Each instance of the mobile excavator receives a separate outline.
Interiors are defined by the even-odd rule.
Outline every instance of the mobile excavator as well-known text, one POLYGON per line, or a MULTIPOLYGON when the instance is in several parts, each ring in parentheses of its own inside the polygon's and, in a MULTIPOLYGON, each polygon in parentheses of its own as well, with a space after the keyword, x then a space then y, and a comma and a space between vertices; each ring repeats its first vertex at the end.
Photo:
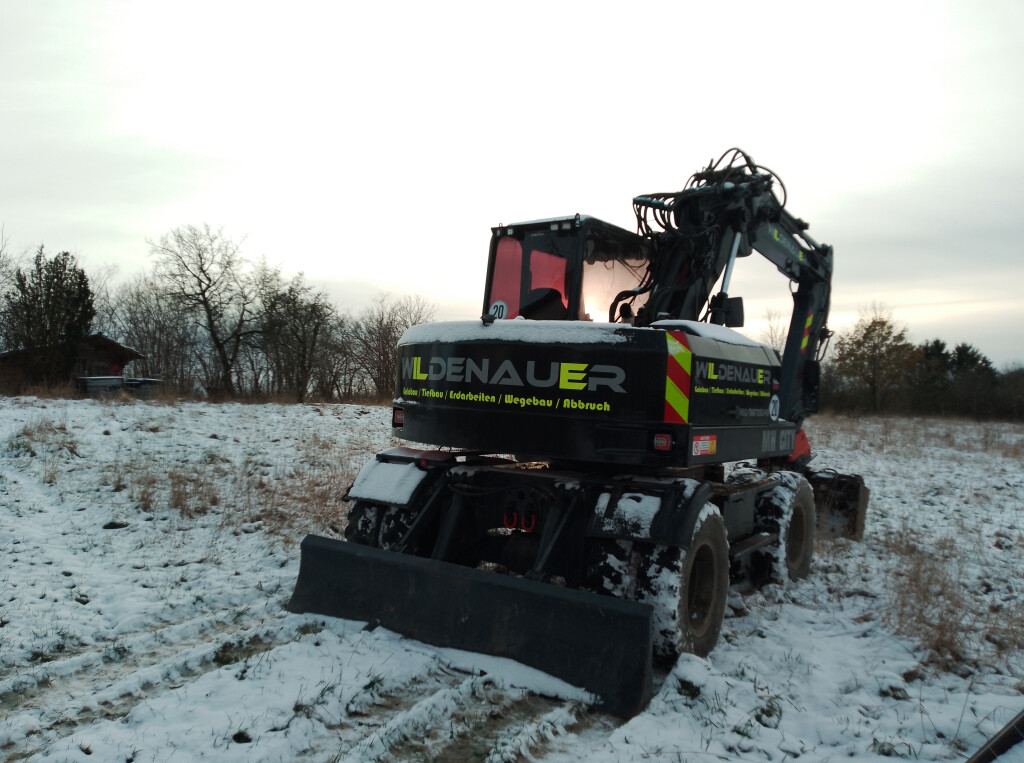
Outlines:
POLYGON ((627 718, 641 710, 652 695, 652 665, 670 666, 681 653, 709 654, 720 636, 730 582, 798 579, 808 574, 818 527, 856 539, 862 535, 869 492, 860 475, 810 470, 811 452, 801 424, 819 408, 820 358, 827 344, 833 250, 809 237, 807 224, 786 211, 782 181, 736 148, 693 175, 682 191, 635 197, 637 233, 582 215, 493 227, 481 319, 414 325, 400 338, 392 428, 409 445, 385 450, 366 464, 346 494, 351 503, 344 541, 309 534, 302 543, 300 571, 289 609, 359 620, 433 644, 510 657, 588 690, 596 706, 627 718), (757 250, 794 284, 792 316, 783 354, 734 330, 744 324, 742 298, 728 295, 734 265, 757 250))

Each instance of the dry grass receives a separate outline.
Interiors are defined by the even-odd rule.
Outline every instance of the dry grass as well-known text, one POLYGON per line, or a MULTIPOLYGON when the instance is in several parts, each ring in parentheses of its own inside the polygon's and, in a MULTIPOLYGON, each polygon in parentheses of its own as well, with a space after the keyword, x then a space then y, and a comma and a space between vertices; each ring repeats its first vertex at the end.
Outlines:
POLYGON ((24 426, 8 439, 6 448, 14 455, 34 458, 38 457, 41 470, 41 479, 45 484, 57 484, 62 464, 71 457, 80 457, 78 441, 70 434, 66 423, 54 423, 50 418, 41 417, 24 426))
POLYGON ((117 491, 126 489, 131 500, 147 513, 169 507, 186 519, 216 513, 223 525, 239 532, 250 532, 257 528, 287 538, 305 532, 340 535, 347 521, 348 504, 341 499, 365 461, 373 455, 369 444, 339 444, 315 434, 305 442, 295 459, 281 465, 250 459, 238 466, 211 451, 204 453, 197 463, 176 465, 168 470, 148 462, 114 463, 104 472, 104 484, 117 491))
POLYGON ((82 397, 71 383, 68 382, 63 384, 38 384, 30 385, 17 389, 15 394, 23 396, 29 396, 41 399, 53 400, 62 399, 78 399, 82 397))
MULTIPOLYGON (((880 584, 884 612, 879 613, 886 626, 927 650, 927 663, 960 673, 974 671, 979 663, 1013 665, 1016 671, 1024 654, 1024 607, 1020 606, 1021 551, 1024 547, 1024 531, 1014 510, 1020 462, 1024 457, 1024 424, 937 418, 890 417, 880 418, 817 416, 810 424, 811 443, 842 453, 892 454, 893 470, 865 476, 873 493, 868 515, 869 529, 865 541, 885 572, 880 584), (918 460, 929 477, 918 484, 902 482, 902 475, 912 475, 918 460), (914 519, 898 520, 904 505, 917 505, 914 519), (967 473, 979 475, 964 479, 961 464, 967 473)), ((852 558, 841 544, 820 549, 819 564, 832 560, 835 573, 848 579, 852 558)), ((851 587, 839 582, 836 590, 845 591, 851 587)), ((885 458, 874 462, 885 470, 885 458)))
POLYGON ((8 441, 8 449, 18 454, 34 456, 47 452, 65 453, 69 455, 78 456, 78 443, 71 435, 65 422, 55 424, 50 418, 41 417, 25 425, 14 435, 8 441))
POLYGON ((906 525, 901 532, 892 534, 885 539, 885 546, 892 555, 894 568, 887 581, 888 606, 885 613, 885 620, 896 632, 919 641, 940 661, 965 659, 969 646, 970 634, 976 632, 980 615, 968 600, 962 581, 961 560, 957 554, 956 540, 947 536, 927 548, 917 540, 914 533, 906 525))
POLYGON ((347 444, 343 446, 321 438, 314 434, 306 444, 296 463, 296 468, 276 477, 265 465, 249 464, 241 483, 246 511, 273 533, 284 535, 297 528, 337 535, 341 534, 347 521, 348 505, 342 499, 362 465, 373 453, 368 444, 347 444))
POLYGON ((843 450, 869 450, 873 452, 895 451, 909 456, 919 454, 929 447, 954 448, 962 452, 984 453, 1018 459, 1024 458, 1024 422, 980 422, 963 419, 928 417, 861 417, 826 414, 814 417, 809 428, 813 443, 843 450))
POLYGON ((219 485, 221 475, 210 466, 201 464, 172 469, 168 475, 168 502, 170 507, 178 510, 184 518, 203 515, 216 508, 222 502, 219 485))
POLYGON ((153 511, 156 506, 157 498, 157 490, 161 480, 154 471, 137 467, 128 469, 129 475, 126 479, 131 500, 137 503, 140 509, 147 512, 153 511))
POLYGON ((946 536, 924 542, 919 534, 906 525, 898 532, 890 533, 884 538, 883 547, 891 553, 893 567, 886 581, 887 606, 883 620, 896 632, 916 641, 929 651, 929 661, 954 670, 958 665, 974 663, 982 652, 993 652, 998 657, 1006 657, 1024 648, 1024 612, 1016 607, 1004 607, 988 596, 992 589, 986 581, 972 581, 966 572, 974 556, 983 550, 970 548, 970 538, 946 536))

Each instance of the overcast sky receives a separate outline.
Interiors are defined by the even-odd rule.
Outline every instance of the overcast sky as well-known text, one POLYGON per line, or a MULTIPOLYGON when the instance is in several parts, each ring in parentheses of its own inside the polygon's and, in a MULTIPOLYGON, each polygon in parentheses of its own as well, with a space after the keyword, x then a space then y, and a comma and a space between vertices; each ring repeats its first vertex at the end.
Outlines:
MULTIPOLYGON (((0 0, 0 222, 10 250, 72 251, 88 271, 115 264, 122 278, 150 269, 148 241, 179 225, 209 223, 244 243, 243 254, 305 275, 354 312, 379 292, 422 294, 439 305, 442 319, 478 316, 491 225, 581 212, 633 229, 632 196, 680 189, 690 174, 735 145, 780 175, 789 192, 788 210, 810 222, 813 237, 836 247, 832 327, 841 331, 874 303, 889 308, 915 341, 971 342, 1001 367, 1023 361, 1024 269, 1020 240, 1024 182, 1024 4, 1011 0, 947 2, 582 2, 289 2, 0 0)), ((739 268, 730 292, 744 297, 752 332, 768 307, 789 312, 787 284, 766 263, 739 268)))

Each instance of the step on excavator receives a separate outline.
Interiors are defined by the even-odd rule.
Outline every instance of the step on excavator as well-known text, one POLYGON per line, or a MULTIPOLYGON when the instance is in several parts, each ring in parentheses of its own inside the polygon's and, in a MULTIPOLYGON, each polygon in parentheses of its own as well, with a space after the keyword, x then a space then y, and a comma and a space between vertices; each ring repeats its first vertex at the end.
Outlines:
POLYGON ((785 189, 777 176, 735 148, 692 176, 682 191, 635 197, 636 232, 582 215, 493 227, 481 319, 414 325, 400 339, 392 431, 409 445, 381 451, 362 470, 346 494, 351 503, 344 541, 309 534, 302 543, 300 571, 289 609, 363 621, 428 643, 506 657, 543 670, 587 691, 599 708, 627 718, 641 711, 652 695, 653 666, 671 666, 681 653, 707 655, 719 640, 730 583, 796 580, 809 574, 817 532, 861 538, 869 493, 862 476, 814 469, 802 422, 819 407, 820 361, 826 346, 834 251, 808 236, 808 225, 785 210, 785 189), (734 266, 755 251, 765 257, 791 282, 793 309, 783 354, 734 330, 743 326, 743 298, 728 294, 734 266))

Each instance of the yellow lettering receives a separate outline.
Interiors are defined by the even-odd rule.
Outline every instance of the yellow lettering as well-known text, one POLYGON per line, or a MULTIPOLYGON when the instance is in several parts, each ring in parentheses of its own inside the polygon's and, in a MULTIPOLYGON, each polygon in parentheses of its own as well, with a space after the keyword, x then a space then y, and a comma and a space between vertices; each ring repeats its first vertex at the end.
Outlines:
POLYGON ((708 363, 708 379, 717 379, 719 378, 715 370, 715 363, 708 363))
POLYGON ((585 374, 587 368, 587 364, 577 363, 560 363, 559 384, 559 388, 564 389, 582 390, 586 387, 585 374))
POLYGON ((419 380, 426 380, 428 377, 426 373, 421 372, 421 357, 414 357, 413 362, 413 378, 419 380))

